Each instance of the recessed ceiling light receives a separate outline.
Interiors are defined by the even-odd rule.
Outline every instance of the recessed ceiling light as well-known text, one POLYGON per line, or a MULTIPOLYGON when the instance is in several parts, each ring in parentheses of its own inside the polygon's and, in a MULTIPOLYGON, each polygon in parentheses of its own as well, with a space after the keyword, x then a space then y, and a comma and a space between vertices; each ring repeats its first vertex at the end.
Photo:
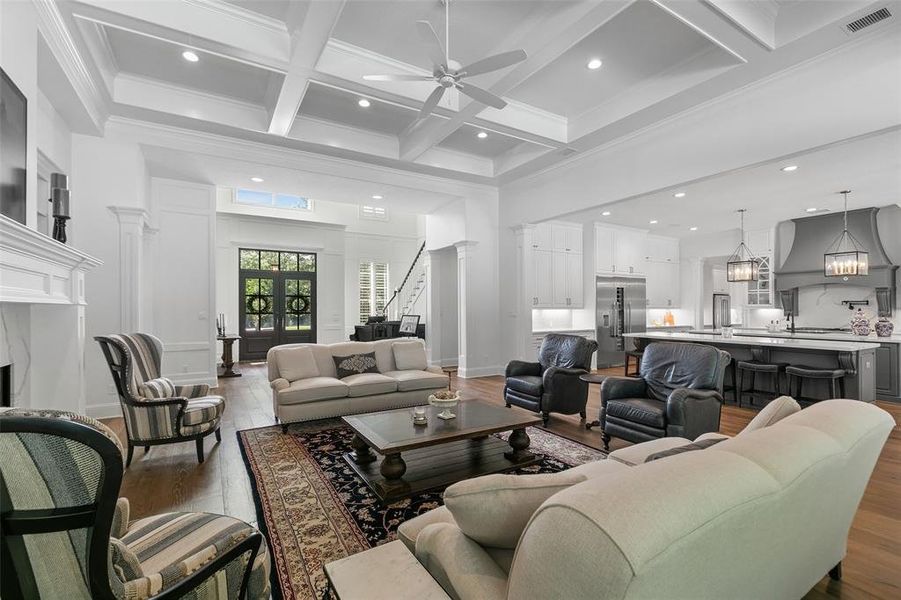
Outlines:
POLYGON ((686 192, 677 192, 672 195, 676 198, 682 198, 686 196, 686 192))
POLYGON ((814 207, 809 207, 811 208, 807 208, 806 211, 808 213, 812 213, 817 211, 818 209, 814 207))
POLYGON ((595 70, 600 68, 602 66, 602 62, 601 59, 597 58, 591 58, 587 64, 587 68, 591 70, 595 70))
POLYGON ((698 227, 696 226, 692 226, 691 228, 690 226, 690 231, 697 231, 698 229, 698 227))
POLYGON ((600 214, 603 216, 610 216, 611 214, 611 212, 609 211, 604 211, 600 214))
POLYGON ((256 183, 260 183, 264 181, 264 179, 259 177, 251 177, 251 181, 255 182, 256 183))
POLYGON ((363 108, 367 108, 371 105, 370 101, 364 98, 362 98, 358 100, 358 105, 363 108))
POLYGON ((372 199, 376 200, 380 200, 383 199, 383 196, 381 195, 372 195, 372 199))
POLYGON ((792 172, 798 169, 798 165, 789 165, 781 168, 781 171, 786 172, 792 172))
POLYGON ((182 52, 183 59, 189 62, 199 62, 199 56, 195 52, 188 50, 182 52))
POLYGON ((658 222, 658 220, 651 220, 650 219, 649 224, 657 224, 658 222))
POLYGON ((480 131, 477 135, 477 138, 482 139, 484 139, 488 137, 488 133, 484 131, 480 131))

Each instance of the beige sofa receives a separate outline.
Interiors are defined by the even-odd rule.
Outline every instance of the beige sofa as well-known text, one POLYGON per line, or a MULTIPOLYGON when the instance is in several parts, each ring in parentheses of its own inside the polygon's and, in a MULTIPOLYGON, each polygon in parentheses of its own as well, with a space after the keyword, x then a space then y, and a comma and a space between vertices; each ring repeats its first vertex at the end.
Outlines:
MULTIPOLYGON (((656 440, 630 447, 604 460, 552 475, 522 476, 518 479, 537 478, 525 491, 514 476, 489 476, 462 482, 446 489, 444 506, 402 524, 398 535, 451 597, 463 599, 634 598, 800 598, 827 573, 838 577, 851 522, 884 443, 896 423, 888 413, 872 404, 849 400, 828 400, 801 411, 789 397, 738 435, 702 449, 641 463, 649 454, 676 446, 656 440), (544 501, 537 491, 546 487, 544 501)), ((706 434, 705 439, 725 436, 706 434)))
POLYGON ((268 376, 272 390, 274 414, 281 424, 427 404, 430 393, 448 386, 448 377, 440 368, 427 366, 424 343, 421 339, 397 338, 370 342, 347 342, 328 345, 316 344, 290 344, 272 347, 267 354, 268 376), (358 373, 338 380, 335 357, 374 353, 378 373, 358 373))

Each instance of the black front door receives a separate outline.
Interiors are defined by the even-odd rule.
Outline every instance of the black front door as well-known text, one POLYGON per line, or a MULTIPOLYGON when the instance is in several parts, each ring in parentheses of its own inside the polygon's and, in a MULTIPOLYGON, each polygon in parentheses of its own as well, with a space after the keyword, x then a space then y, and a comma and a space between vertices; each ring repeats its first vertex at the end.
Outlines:
POLYGON ((316 342, 316 255, 295 252, 241 249, 239 253, 239 298, 241 331, 240 360, 262 360, 271 346, 289 343, 316 342))

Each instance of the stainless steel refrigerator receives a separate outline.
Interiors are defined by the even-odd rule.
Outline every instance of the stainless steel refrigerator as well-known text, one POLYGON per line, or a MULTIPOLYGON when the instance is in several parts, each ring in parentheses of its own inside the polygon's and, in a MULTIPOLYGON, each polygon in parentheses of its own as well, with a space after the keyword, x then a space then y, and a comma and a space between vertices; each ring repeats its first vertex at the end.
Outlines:
POLYGON ((645 277, 609 276, 596 276, 596 336, 598 344, 597 361, 598 368, 622 365, 624 361, 624 351, 633 349, 633 342, 622 337, 626 333, 638 333, 646 331, 646 317, 647 305, 646 282, 645 277))

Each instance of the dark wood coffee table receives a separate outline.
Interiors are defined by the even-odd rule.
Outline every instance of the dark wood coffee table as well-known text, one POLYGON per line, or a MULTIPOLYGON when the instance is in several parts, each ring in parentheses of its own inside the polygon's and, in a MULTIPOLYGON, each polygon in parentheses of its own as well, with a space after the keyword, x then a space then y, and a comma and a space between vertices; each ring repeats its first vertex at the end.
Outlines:
POLYGON ((515 408, 508 408, 477 400, 468 400, 460 403, 454 410, 458 418, 447 420, 438 419, 437 414, 442 410, 427 405, 428 425, 413 425, 410 408, 342 417, 355 433, 352 441, 353 451, 344 454, 344 459, 365 482, 382 502, 389 502, 480 475, 506 471, 537 463, 543 458, 528 451, 530 440, 524 428, 541 424, 541 416, 515 408), (512 431, 507 442, 490 435, 502 431, 512 431), (384 457, 379 464, 374 451, 384 457))

